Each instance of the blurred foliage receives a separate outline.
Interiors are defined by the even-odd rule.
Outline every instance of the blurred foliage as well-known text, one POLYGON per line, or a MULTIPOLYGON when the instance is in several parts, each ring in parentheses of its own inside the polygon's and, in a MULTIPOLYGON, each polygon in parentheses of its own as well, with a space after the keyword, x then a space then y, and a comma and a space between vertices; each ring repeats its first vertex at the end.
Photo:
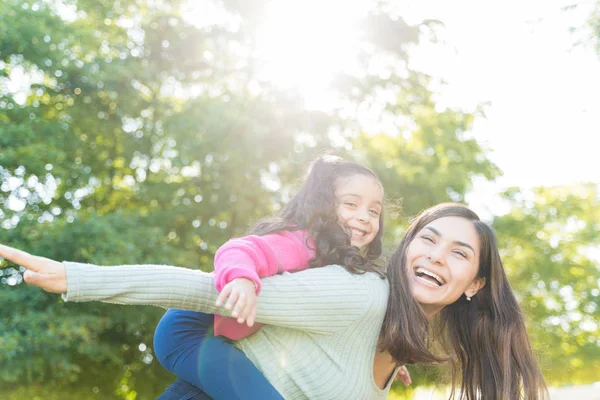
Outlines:
POLYGON ((580 184, 582 185, 551 188, 539 188, 530 193, 512 189, 504 194, 513 206, 509 214, 495 218, 494 225, 499 237, 502 257, 512 284, 529 319, 534 347, 539 351, 546 378, 551 384, 569 383, 574 384, 600 381, 600 260, 600 236, 600 186, 595 184, 580 184))
POLYGON ((595 43, 596 50, 600 55, 600 1, 596 0, 593 4, 591 12, 588 20, 588 24, 587 24, 590 29, 592 33, 592 37, 595 43))
MULTIPOLYGON (((425 207, 444 201, 462 201, 475 176, 492 179, 501 174, 469 132, 477 110, 471 113, 437 107, 428 76, 407 67, 407 46, 418 44, 421 26, 411 26, 387 12, 386 2, 374 2, 373 11, 357 24, 361 42, 357 55, 363 70, 359 75, 340 75, 329 89, 336 94, 337 104, 327 112, 308 109, 300 95, 292 90, 284 91, 257 77, 260 62, 253 52, 265 0, 205 2, 224 9, 229 22, 195 25, 186 19, 182 1, 102 0, 4 0, 0 10, 0 241, 52 258, 102 264, 159 263, 211 270, 214 251, 230 237, 243 234, 256 219, 277 211, 288 198, 308 162, 327 148, 370 165, 380 176, 392 203, 402 198, 404 215, 413 215, 425 207), (396 134, 367 131, 361 119, 366 113, 391 122, 396 134), (12 84, 19 80, 30 83, 18 91, 12 84)), ((65 304, 57 297, 23 285, 19 267, 3 262, 0 277, 0 392, 3 398, 82 398, 153 399, 174 379, 153 360, 152 335, 162 309, 96 304, 65 304)), ((535 343, 545 356, 544 363, 553 382, 585 382, 596 379, 598 354, 598 330, 582 329, 577 322, 597 318, 598 264, 577 250, 597 245, 590 233, 598 217, 597 188, 586 186, 588 198, 572 194, 565 203, 558 190, 540 189, 534 202, 522 202, 519 191, 507 193, 514 211, 494 221, 501 239, 506 263, 536 333, 535 343), (588 223, 586 233, 553 247, 555 234, 571 227, 572 218, 588 223), (568 361, 571 374, 559 373, 568 361), (550 214, 548 204, 554 204, 556 214, 550 214), (539 214, 552 220, 545 225, 539 214)), ((386 223, 388 243, 396 242, 406 223, 402 213, 390 211, 386 223)), ((413 369, 414 384, 430 384, 437 374, 413 369)))
POLYGON ((583 9, 583 15, 587 17, 583 23, 575 26, 571 26, 569 30, 573 34, 574 42, 577 45, 592 46, 600 56, 600 0, 591 0, 584 2, 573 2, 564 6, 562 8, 566 13, 573 12, 579 12, 583 9))

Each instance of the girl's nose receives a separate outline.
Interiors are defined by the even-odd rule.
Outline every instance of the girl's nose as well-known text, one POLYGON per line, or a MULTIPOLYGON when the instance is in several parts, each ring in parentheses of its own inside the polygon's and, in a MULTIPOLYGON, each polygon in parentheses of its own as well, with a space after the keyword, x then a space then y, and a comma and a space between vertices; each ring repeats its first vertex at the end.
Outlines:
POLYGON ((367 222, 369 219, 369 215, 368 210, 364 210, 360 209, 357 212, 356 219, 362 222, 367 222))

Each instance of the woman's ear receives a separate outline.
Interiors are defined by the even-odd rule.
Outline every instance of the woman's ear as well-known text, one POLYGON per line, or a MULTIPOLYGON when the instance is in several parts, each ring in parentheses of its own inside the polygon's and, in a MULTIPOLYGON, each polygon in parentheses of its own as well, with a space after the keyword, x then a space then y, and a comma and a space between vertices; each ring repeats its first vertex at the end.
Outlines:
POLYGON ((471 298, 475 296, 478 292, 480 290, 485 286, 486 282, 486 278, 482 277, 484 278, 476 278, 467 289, 464 293, 464 294, 467 298, 471 298))

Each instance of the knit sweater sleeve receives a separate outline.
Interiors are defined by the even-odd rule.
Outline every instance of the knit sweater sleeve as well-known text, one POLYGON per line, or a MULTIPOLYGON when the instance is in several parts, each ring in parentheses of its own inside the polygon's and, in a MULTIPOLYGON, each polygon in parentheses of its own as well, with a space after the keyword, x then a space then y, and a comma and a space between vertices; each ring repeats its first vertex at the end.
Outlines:
MULTIPOLYGON (((324 334, 332 333, 345 328, 365 313, 366 304, 370 304, 368 286, 365 281, 372 274, 352 275, 339 265, 310 269, 292 274, 286 273, 263 279, 262 292, 258 299, 257 322, 324 334)), ((67 293, 62 297, 67 301, 81 302, 96 301, 120 304, 149 305, 199 311, 227 316, 231 315, 224 308, 216 307, 215 302, 218 295, 212 274, 183 268, 154 265, 135 265, 108 267, 77 263, 65 262, 67 277, 67 293)))

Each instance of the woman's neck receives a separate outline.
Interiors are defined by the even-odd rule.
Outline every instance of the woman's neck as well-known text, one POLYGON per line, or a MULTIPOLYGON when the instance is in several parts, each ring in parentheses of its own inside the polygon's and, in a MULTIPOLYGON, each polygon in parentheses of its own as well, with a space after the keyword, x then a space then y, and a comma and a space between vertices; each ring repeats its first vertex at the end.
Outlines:
POLYGON ((438 305, 424 304, 420 303, 421 308, 426 318, 430 321, 444 308, 438 305))

